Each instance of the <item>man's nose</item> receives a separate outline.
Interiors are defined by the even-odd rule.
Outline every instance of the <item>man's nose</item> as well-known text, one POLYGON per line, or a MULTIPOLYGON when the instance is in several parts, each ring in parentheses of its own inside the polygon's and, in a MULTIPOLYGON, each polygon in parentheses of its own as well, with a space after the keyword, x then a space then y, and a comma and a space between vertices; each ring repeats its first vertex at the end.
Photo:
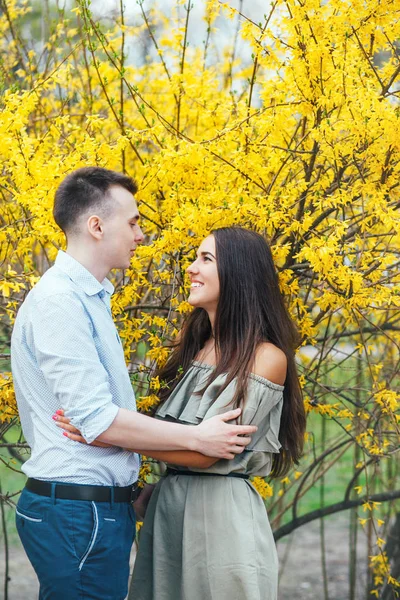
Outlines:
POLYGON ((142 243, 144 239, 144 235, 142 230, 138 225, 138 229, 137 232, 135 236, 135 240, 138 244, 142 243))

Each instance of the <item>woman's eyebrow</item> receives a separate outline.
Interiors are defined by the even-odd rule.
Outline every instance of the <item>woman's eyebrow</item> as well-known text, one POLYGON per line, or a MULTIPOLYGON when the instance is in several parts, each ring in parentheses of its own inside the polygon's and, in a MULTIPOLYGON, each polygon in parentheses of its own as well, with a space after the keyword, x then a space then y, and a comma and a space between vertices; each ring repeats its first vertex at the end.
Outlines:
POLYGON ((199 254, 202 256, 210 255, 211 257, 215 259, 215 257, 211 252, 207 251, 203 251, 199 254))

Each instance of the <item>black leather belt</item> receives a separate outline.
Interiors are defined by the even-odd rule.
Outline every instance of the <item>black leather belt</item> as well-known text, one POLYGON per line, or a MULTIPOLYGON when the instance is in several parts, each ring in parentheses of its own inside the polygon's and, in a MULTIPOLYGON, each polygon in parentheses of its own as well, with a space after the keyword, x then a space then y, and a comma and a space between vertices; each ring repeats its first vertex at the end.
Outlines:
POLYGON ((186 470, 181 470, 175 469, 168 467, 166 471, 166 475, 175 475, 198 476, 206 476, 231 477, 245 479, 249 479, 250 476, 248 474, 240 473, 233 472, 224 474, 209 472, 205 471, 201 472, 186 470))
MULTIPOLYGON (((102 502, 134 502, 138 497, 142 488, 138 488, 136 483, 130 486, 124 487, 120 487, 89 485, 71 485, 63 483, 56 483, 55 488, 55 497, 59 499, 79 500, 102 502)), ((44 496, 51 497, 53 484, 52 482, 38 480, 29 477, 25 486, 27 490, 39 495, 44 496)))

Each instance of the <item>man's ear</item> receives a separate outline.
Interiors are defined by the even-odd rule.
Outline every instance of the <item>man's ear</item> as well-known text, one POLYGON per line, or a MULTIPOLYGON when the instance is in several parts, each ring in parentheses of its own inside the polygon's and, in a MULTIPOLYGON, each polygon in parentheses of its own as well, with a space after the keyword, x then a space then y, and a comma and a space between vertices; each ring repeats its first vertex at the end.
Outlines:
POLYGON ((104 227, 103 221, 100 217, 96 215, 93 215, 88 218, 87 223, 87 229, 90 235, 97 239, 101 239, 103 237, 104 227))

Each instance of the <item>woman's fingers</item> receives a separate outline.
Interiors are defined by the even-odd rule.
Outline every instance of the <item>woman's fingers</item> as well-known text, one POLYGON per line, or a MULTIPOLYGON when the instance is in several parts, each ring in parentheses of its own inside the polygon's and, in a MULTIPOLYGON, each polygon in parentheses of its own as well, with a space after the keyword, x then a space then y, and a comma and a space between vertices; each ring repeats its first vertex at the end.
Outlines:
POLYGON ((70 419, 66 417, 63 415, 58 414, 58 412, 57 412, 51 417, 58 423, 63 423, 70 424, 70 419))
MULTIPOLYGON (((64 416, 64 409, 58 409, 55 413, 52 418, 56 421, 56 426, 64 430, 63 435, 74 441, 76 441, 80 443, 87 444, 86 440, 82 437, 80 430, 74 426, 70 424, 70 419, 64 416)), ((111 445, 99 441, 95 441, 88 445, 90 445, 98 447, 107 448, 113 447, 111 445)))
POLYGON ((64 431, 63 434, 66 438, 67 437, 72 440, 83 444, 95 446, 96 447, 108 448, 112 447, 111 445, 101 442, 95 441, 90 444, 87 444, 86 440, 83 437, 80 433, 72 433, 69 431, 64 431))
POLYGON ((69 431, 68 432, 80 435, 81 432, 75 427, 69 423, 57 421, 56 424, 56 426, 61 428, 65 431, 69 431))
POLYGON ((75 434, 80 435, 81 431, 74 426, 70 424, 70 419, 58 413, 64 412, 60 410, 54 415, 53 414, 53 418, 56 422, 56 425, 64 430, 75 434))
POLYGON ((83 437, 79 434, 75 434, 67 431, 64 431, 63 435, 74 441, 81 442, 79 443, 87 444, 87 443, 83 437))

